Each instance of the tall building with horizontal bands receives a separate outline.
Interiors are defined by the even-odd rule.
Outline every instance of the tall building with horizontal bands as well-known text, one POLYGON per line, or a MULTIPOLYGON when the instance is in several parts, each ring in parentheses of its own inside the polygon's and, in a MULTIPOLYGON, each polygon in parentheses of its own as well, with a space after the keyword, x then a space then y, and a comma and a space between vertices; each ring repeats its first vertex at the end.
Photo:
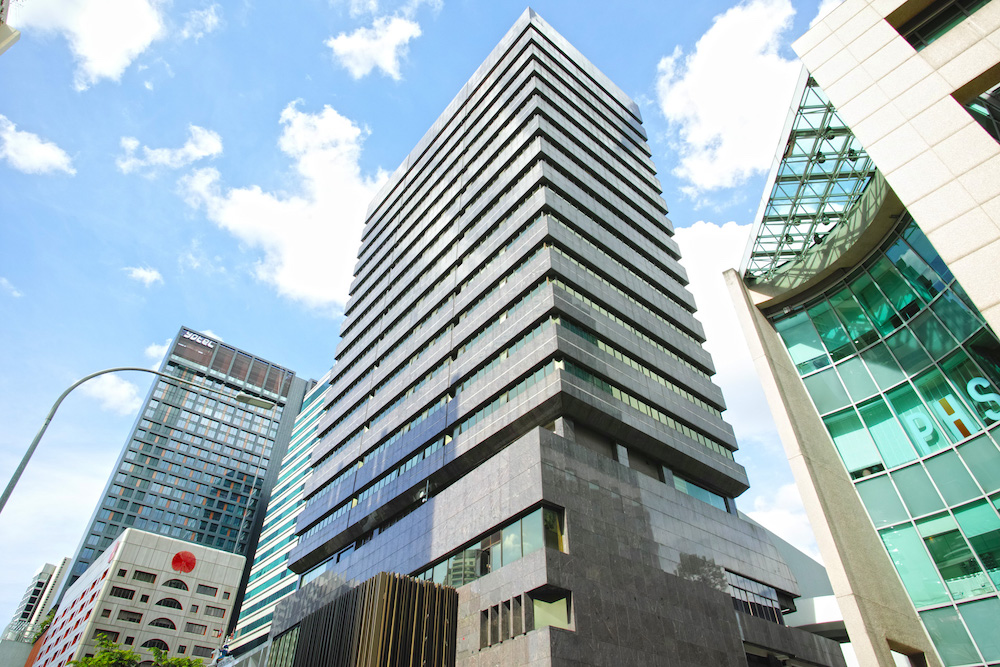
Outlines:
MULTIPOLYGON (((320 629, 343 613, 344 587, 390 571, 458 589, 457 614, 439 619, 452 630, 457 664, 591 664, 764 665, 794 655, 812 665, 842 665, 836 643, 782 624, 782 611, 793 607, 798 585, 762 529, 738 517, 733 499, 748 488, 718 387, 664 204, 636 104, 533 11, 526 10, 370 205, 336 360, 295 530, 299 540, 287 558, 303 585, 273 612, 271 666, 285 666, 315 652, 320 629)), ((385 629, 405 630, 394 615, 385 629)))
POLYGON ((263 521, 264 510, 280 466, 269 464, 282 459, 308 383, 291 371, 188 328, 180 328, 159 370, 185 381, 184 385, 159 376, 152 386, 73 561, 66 587, 73 584, 125 528, 129 527, 245 556, 253 554, 263 521))
POLYGON ((847 0, 794 44, 806 68, 741 271, 726 274, 861 665, 894 665, 891 651, 951 667, 1000 664, 1000 447, 1000 340, 1000 152, 996 87, 1000 82, 1000 2, 923 0, 847 0))

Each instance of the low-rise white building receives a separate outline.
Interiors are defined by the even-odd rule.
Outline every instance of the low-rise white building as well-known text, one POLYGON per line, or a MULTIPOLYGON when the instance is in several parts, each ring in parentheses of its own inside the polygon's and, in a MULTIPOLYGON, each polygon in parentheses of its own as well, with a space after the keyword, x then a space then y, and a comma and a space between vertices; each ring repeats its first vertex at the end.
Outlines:
POLYGON ((151 647, 157 647, 172 655, 210 659, 223 642, 245 562, 242 556, 134 529, 127 529, 67 591, 31 667, 63 667, 69 662, 97 652, 97 636, 103 634, 119 644, 132 647, 144 658, 144 665, 152 660, 151 647))

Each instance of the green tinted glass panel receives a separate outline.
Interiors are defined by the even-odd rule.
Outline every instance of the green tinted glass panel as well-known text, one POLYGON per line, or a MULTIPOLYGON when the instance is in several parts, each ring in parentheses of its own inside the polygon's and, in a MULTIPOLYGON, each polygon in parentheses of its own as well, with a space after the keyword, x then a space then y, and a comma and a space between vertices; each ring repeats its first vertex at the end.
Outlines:
POLYGON ((910 328, 929 353, 933 359, 939 359, 956 347, 957 343, 931 311, 924 311, 910 323, 910 328))
POLYGON ((854 353, 854 348, 847 333, 826 301, 821 301, 807 311, 815 326, 822 340, 834 361, 844 358, 854 353))
POLYGON ((958 350, 942 362, 942 368, 953 384, 961 391, 983 424, 990 425, 1000 420, 1000 393, 984 374, 962 350, 958 350))
POLYGON ((888 476, 883 475, 878 477, 858 482, 856 488, 875 526, 880 528, 903 521, 909 518, 888 476))
POLYGON ((954 599, 961 600, 991 592, 993 588, 990 584, 952 517, 946 513, 938 516, 917 521, 917 529, 923 538, 928 551, 951 594, 954 599))
POLYGON ((448 571, 448 567, 447 560, 434 566, 432 574, 432 580, 436 583, 441 584, 445 583, 448 571))
POLYGON ((868 318, 849 290, 845 288, 829 298, 832 307, 858 349, 868 346, 878 340, 878 335, 868 318))
POLYGON ((852 473, 880 466, 882 462, 870 436, 852 408, 838 414, 825 417, 824 421, 848 471, 852 473))
POLYGON ((903 369, 910 375, 915 374, 929 365, 931 360, 910 331, 906 329, 901 329, 885 340, 887 344, 903 369))
POLYGON ((948 290, 938 300, 933 303, 931 308, 949 330, 954 333, 959 340, 963 340, 971 335, 983 325, 974 317, 965 304, 948 290))
POLYGON ((862 274, 850 283, 849 287, 858 300, 865 312, 874 323, 880 333, 886 335, 896 328, 901 325, 902 321, 889 304, 867 274, 862 274))
POLYGON ((910 223, 902 235, 903 237, 916 252, 941 278, 946 283, 950 283, 954 278, 947 266, 940 256, 920 229, 911 219, 910 223))
POLYGON ((991 598, 960 605, 958 608, 977 646, 985 659, 989 661, 1000 661, 1000 632, 998 632, 998 619, 1000 619, 1000 601, 996 598, 991 598))
POLYGON ((539 629, 545 627, 570 628, 568 599, 564 597, 549 602, 538 599, 533 599, 534 624, 534 629, 539 629))
POLYGON ((945 501, 949 506, 961 503, 982 495, 982 492, 959 458, 958 454, 953 451, 948 451, 926 460, 925 465, 931 477, 945 501))
POLYGON ((942 608, 926 611, 920 613, 921 618, 945 665, 949 667, 972 664, 981 664, 981 660, 970 638, 955 609, 950 606, 942 608))
POLYGON ((919 516, 943 509, 944 505, 922 466, 916 464, 892 473, 892 477, 903 500, 912 515, 919 516))
POLYGON ((565 552, 565 547, 561 512, 560 513, 548 508, 543 508, 543 525, 545 546, 565 552))
POLYGON ((830 368, 802 379, 820 414, 824 414, 841 408, 849 404, 850 400, 841 383, 835 370, 830 368))
POLYGON ((992 440, 985 434, 957 448, 959 453, 976 479, 987 492, 992 492, 1000 488, 1000 451, 992 440))
POLYGON ((894 410, 899 417, 905 432, 916 447, 918 452, 922 455, 930 454, 942 448, 947 442, 929 413, 910 386, 905 384, 887 393, 887 397, 894 410))
POLYGON ((857 402, 866 398, 877 392, 876 386, 863 363, 859 358, 855 357, 839 364, 837 370, 853 401, 857 402))
POLYGON ((949 601, 946 590, 920 539, 912 525, 905 525, 881 531, 880 535, 890 556, 913 603, 918 607, 949 601))
POLYGON ((926 301, 930 301, 945 288, 945 284, 940 278, 930 267, 904 240, 900 239, 886 251, 886 255, 903 277, 918 294, 926 301))
POLYGON ((542 521, 542 510, 538 509, 521 519, 522 547, 523 556, 540 549, 544 546, 544 541, 542 521))
POLYGON ((829 359, 817 333, 811 321, 805 312, 800 312, 791 316, 775 321, 775 328, 784 342, 792 359, 800 373, 806 373, 824 367, 829 364, 829 359))
POLYGON ((980 559, 988 574, 995 585, 1000 584, 1000 521, 995 510, 988 501, 982 500, 955 510, 955 516, 973 549, 980 559))
POLYGON ((903 381, 906 377, 884 344, 879 343, 861 355, 880 389, 886 390, 903 381))
POLYGON ((520 529, 520 522, 516 522, 502 530, 502 550, 503 564, 506 565, 520 559, 522 555, 522 549, 520 529))
POLYGON ((907 320, 917 314, 923 305, 916 296, 912 289, 905 283, 893 267, 891 262, 883 256, 876 260, 869 270, 876 283, 881 287, 883 292, 895 309, 907 320))
POLYGON ((990 331, 984 330, 971 338, 966 346, 974 361, 984 370, 994 386, 1000 386, 1000 345, 990 331))
POLYGON ((944 427, 945 432, 952 442, 958 442, 981 430, 980 426, 962 400, 940 372, 936 370, 930 370, 915 379, 914 383, 928 406, 944 427))
POLYGON ((859 407, 859 411, 872 436, 886 466, 890 468, 898 466, 916 459, 916 452, 888 407, 880 397, 877 397, 859 407))

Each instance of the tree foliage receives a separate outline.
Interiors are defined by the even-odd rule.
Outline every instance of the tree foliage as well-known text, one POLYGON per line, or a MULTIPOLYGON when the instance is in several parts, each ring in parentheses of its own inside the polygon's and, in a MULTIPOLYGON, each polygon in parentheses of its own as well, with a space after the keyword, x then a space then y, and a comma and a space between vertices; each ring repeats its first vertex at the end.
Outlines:
MULTIPOLYGON (((143 658, 130 647, 121 647, 103 634, 97 637, 99 648, 98 652, 92 657, 85 657, 71 662, 70 665, 77 667, 138 667, 143 658)), ((185 657, 169 657, 163 650, 156 648, 151 648, 154 657, 153 662, 153 667, 203 667, 203 660, 185 657)))

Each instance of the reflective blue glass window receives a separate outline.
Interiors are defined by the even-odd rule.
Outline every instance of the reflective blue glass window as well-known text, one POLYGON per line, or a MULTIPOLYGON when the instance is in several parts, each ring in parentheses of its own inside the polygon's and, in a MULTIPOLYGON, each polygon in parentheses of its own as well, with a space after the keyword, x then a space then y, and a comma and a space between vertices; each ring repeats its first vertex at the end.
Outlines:
POLYGON ((997 389, 963 351, 959 350, 941 362, 942 368, 948 377, 971 406, 981 421, 987 425, 1000 421, 1000 394, 997 389))
POLYGON ((926 301, 930 301, 945 288, 945 284, 936 273, 930 267, 903 239, 899 239, 890 247, 886 251, 886 255, 892 262, 899 272, 922 298, 926 301))
POLYGON ((955 279, 945 263, 918 226, 914 224, 911 217, 910 223, 902 234, 903 237, 922 259, 924 259, 930 266, 942 279, 946 284, 951 282, 955 279))

